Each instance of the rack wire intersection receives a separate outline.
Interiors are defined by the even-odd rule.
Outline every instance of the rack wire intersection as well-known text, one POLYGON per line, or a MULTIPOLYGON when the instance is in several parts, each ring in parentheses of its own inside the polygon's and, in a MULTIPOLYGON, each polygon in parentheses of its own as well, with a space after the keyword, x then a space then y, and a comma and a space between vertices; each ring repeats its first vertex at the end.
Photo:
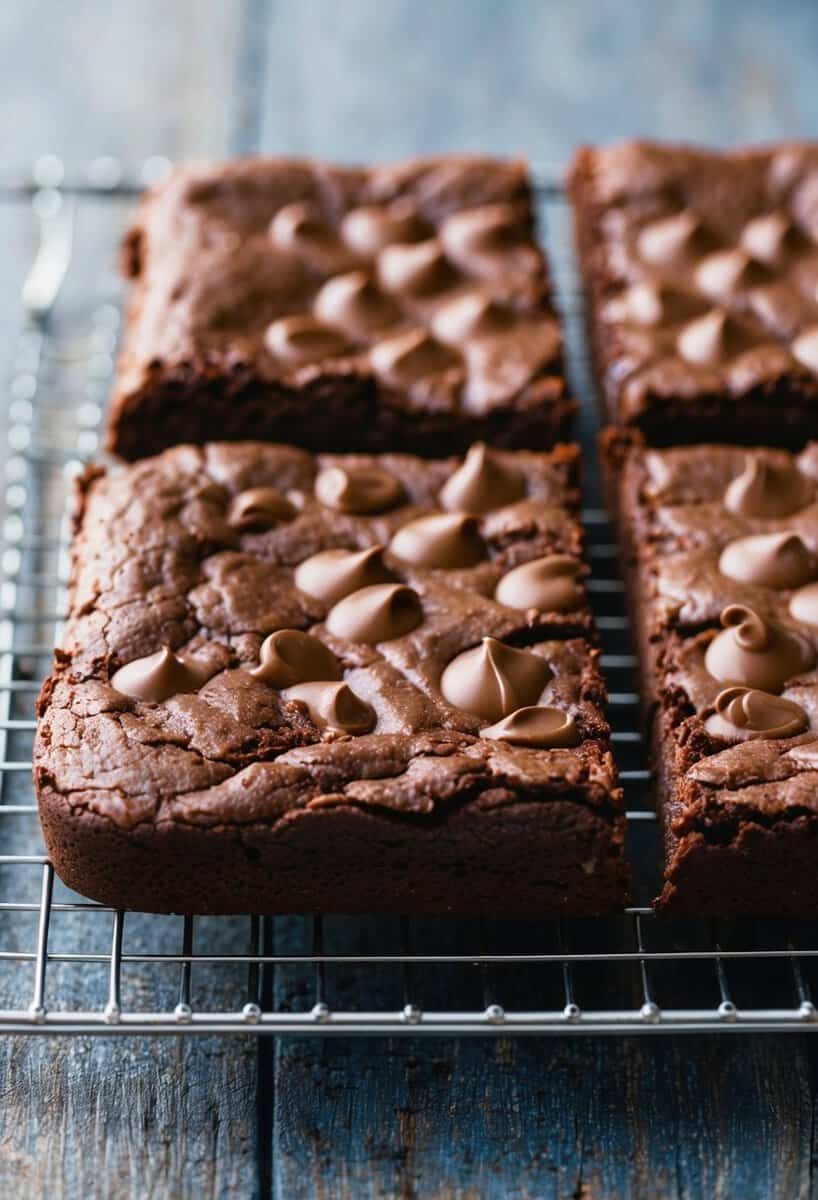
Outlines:
MULTIPOLYGON (((43 849, 30 778, 35 699, 59 629, 68 569, 67 501, 72 478, 95 452, 113 367, 123 297, 112 264, 127 213, 141 187, 168 168, 164 159, 149 159, 137 173, 106 157, 71 175, 50 155, 28 173, 0 172, 0 213, 19 252, 20 304, 0 308, 13 328, 6 388, 0 572, 0 948, 0 1032, 67 1034, 520 1034, 796 1031, 818 1030, 812 991, 818 960, 818 928, 769 922, 672 922, 655 920, 648 901, 656 889, 656 822, 649 807, 622 590, 605 514, 599 506, 585 509, 592 567, 591 592, 602 637, 616 748, 628 801, 629 846, 639 906, 608 920, 527 922, 290 918, 174 918, 122 913, 75 897, 56 878, 43 849)), ((581 330, 581 301, 569 248, 567 205, 555 171, 538 174, 541 223, 566 324, 576 394, 588 400, 592 394, 581 330)), ((580 428, 587 463, 593 462, 594 412, 586 402, 580 428)), ((598 480, 587 478, 587 501, 599 505, 598 480)))

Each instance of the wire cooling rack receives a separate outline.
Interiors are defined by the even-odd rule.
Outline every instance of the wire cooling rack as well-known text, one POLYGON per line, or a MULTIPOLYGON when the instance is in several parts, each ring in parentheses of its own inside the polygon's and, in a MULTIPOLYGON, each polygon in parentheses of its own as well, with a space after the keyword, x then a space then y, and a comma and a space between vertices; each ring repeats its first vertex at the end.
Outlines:
MULTIPOLYGON (((527 922, 314 918, 172 918, 122 912, 88 902, 64 889, 44 854, 30 778, 35 698, 48 667, 64 606, 68 564, 66 500, 72 478, 98 449, 98 433, 112 374, 123 295, 114 267, 117 243, 136 193, 168 166, 156 158, 132 175, 108 157, 69 177, 58 159, 46 157, 27 175, 0 174, 0 214, 19 287, 0 296, 0 317, 9 330, 0 591, 0 1033, 174 1033, 378 1034, 649 1033, 673 1031, 801 1031, 818 1029, 811 993, 818 949, 816 927, 762 923, 671 922, 655 920, 648 901, 656 890, 656 821, 649 810, 622 590, 604 511, 585 509, 593 571, 590 585, 603 641, 603 665, 609 682, 614 739, 628 802, 628 840, 639 906, 608 920, 527 922)), ((579 397, 591 396, 580 328, 581 304, 569 248, 567 207, 555 173, 540 172, 541 224, 553 265, 579 397)), ((584 404, 580 429, 588 463, 593 463, 594 412, 584 404)), ((588 503, 599 504, 598 480, 587 470, 588 503)))

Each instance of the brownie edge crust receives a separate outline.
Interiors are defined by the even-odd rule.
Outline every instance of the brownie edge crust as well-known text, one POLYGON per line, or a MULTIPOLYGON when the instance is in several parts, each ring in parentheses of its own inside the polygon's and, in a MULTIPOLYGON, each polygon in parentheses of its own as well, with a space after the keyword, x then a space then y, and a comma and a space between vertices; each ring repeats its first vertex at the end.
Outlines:
POLYGON ((351 806, 297 813, 279 824, 232 824, 203 828, 172 821, 140 826, 126 835, 97 814, 68 812, 66 799, 47 787, 40 791, 40 813, 48 851, 59 877, 74 890, 101 903, 138 911, 195 914, 261 913, 481 915, 528 918, 562 914, 595 915, 620 909, 625 901, 624 871, 611 840, 610 822, 570 799, 542 804, 526 799, 492 805, 478 798, 465 802, 442 822, 390 820, 387 815, 351 806), (600 864, 601 879, 585 873, 581 864, 600 864))
POLYGON ((584 583, 582 531, 577 522, 577 451, 565 446, 545 455, 472 450, 466 460, 425 462, 407 455, 314 456, 288 447, 245 443, 180 447, 111 474, 92 469, 81 484, 68 622, 40 700, 34 775, 44 836, 55 870, 70 887, 104 904, 145 911, 195 913, 397 913, 529 916, 602 913, 625 903, 624 821, 584 583))

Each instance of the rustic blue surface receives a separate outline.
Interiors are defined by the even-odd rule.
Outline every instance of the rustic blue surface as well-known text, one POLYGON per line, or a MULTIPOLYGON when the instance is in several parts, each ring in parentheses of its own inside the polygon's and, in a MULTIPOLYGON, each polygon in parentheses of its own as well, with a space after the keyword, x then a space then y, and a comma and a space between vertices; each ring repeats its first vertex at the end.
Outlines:
MULTIPOLYGON (((7 1041, 0 1049, 0 1194, 21 1197, 163 1196, 536 1197, 809 1197, 815 1192, 813 1158, 818 1044, 804 1037, 741 1039, 255 1042, 250 1039, 173 1042, 7 1041)), ((539 163, 562 163, 577 142, 640 133, 722 142, 814 134, 818 128, 818 6, 808 1, 692 0, 673 6, 650 0, 563 0, 553 3, 452 0, 425 5, 413 0, 251 0, 227 5, 219 0, 73 0, 7 0, 0 8, 0 124, 6 163, 25 162, 48 150, 78 162, 106 152, 133 161, 154 153, 176 157, 266 149, 365 159, 452 148, 523 152, 539 163)), ((11 221, 0 296, 0 322, 10 332, 15 288, 27 251, 11 221)), ((77 982, 68 969, 55 971, 52 985, 69 1001, 77 982)), ((160 986, 147 968, 128 977, 144 997, 160 986)), ((199 979, 201 1003, 216 1003, 213 980, 199 979)), ((169 926, 163 947, 178 947, 178 928, 169 926)), ((275 999, 290 999, 280 978, 275 999)))

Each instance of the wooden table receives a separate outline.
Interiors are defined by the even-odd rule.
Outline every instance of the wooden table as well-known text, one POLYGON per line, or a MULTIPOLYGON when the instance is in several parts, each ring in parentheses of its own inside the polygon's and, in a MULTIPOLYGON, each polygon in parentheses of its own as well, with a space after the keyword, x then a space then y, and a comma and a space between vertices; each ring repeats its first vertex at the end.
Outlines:
MULTIPOLYGON (((208 1196, 493 1197, 806 1197, 814 1194, 815 1040, 805 1036, 725 1038, 335 1041, 6 1039, 0 1047, 0 1194, 14 1197, 208 1196)), ((0 124, 7 163, 22 163, 50 150, 75 163, 113 153, 132 163, 154 153, 175 157, 268 150, 365 160, 453 148, 525 153, 538 163, 563 163, 576 142, 639 133, 717 141, 814 134, 818 126, 818 7, 808 2, 662 5, 653 0, 630 2, 448 0, 429 6, 408 0, 241 0, 139 0, 115 5, 98 0, 8 0, 0 9, 0 124)), ((13 244, 5 261, 0 317, 9 333, 23 249, 13 244)))

